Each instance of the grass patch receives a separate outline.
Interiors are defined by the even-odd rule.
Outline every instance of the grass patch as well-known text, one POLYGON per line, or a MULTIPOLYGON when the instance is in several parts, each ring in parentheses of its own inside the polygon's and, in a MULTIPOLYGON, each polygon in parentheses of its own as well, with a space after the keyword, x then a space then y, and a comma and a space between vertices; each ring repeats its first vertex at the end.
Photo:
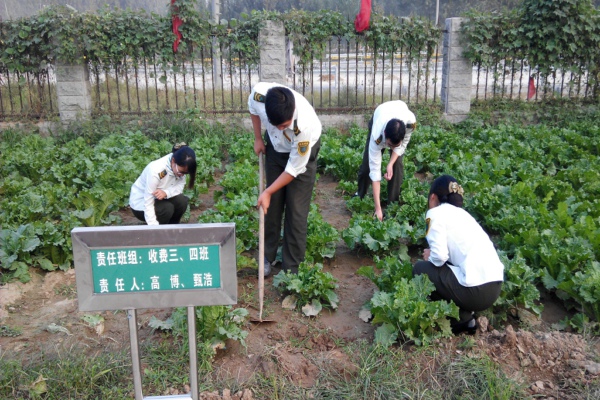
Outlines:
POLYGON ((527 397, 524 385, 509 378, 501 369, 499 365, 495 363, 487 357, 477 358, 468 356, 464 356, 457 359, 453 359, 445 363, 437 372, 437 380, 440 386, 440 399, 491 399, 502 400, 521 399, 527 397))
POLYGON ((93 398, 118 399, 128 398, 132 390, 131 373, 131 362, 126 352, 111 352, 99 353, 92 357, 88 357, 82 353, 68 351, 64 353, 59 352, 52 355, 42 355, 38 360, 30 361, 7 359, 5 354, 0 357, 0 390, 0 398, 11 399, 39 399, 52 400, 93 398))

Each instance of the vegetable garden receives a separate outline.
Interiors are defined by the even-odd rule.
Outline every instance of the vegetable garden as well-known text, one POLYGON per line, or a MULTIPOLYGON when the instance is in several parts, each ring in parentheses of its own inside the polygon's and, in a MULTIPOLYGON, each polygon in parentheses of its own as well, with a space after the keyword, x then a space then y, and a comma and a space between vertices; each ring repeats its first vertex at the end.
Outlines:
MULTIPOLYGON (((566 121, 556 126, 508 124, 490 126, 474 118, 458 126, 449 126, 422 112, 424 122, 411 142, 405 161, 406 176, 400 204, 389 205, 383 223, 372 218, 372 201, 368 196, 361 200, 350 196, 355 190, 356 168, 360 163, 365 130, 354 126, 346 134, 332 128, 324 132, 319 173, 333 175, 352 215, 348 229, 338 231, 323 220, 315 203, 310 211, 307 259, 300 275, 306 279, 277 278, 280 290, 299 295, 298 308, 310 303, 317 307, 336 307, 335 282, 327 272, 312 273, 311 269, 323 270, 323 263, 335 257, 335 249, 341 239, 350 248, 373 257, 373 265, 361 268, 358 273, 371 279, 378 289, 368 306, 379 326, 376 341, 390 345, 398 339, 410 339, 422 344, 451 333, 445 317, 457 312, 452 304, 425 301, 433 288, 427 280, 411 278, 411 264, 425 246, 423 213, 430 179, 443 173, 452 173, 465 188, 466 207, 491 235, 501 253, 506 269, 506 284, 491 317, 502 320, 524 308, 540 315, 539 287, 554 294, 578 313, 565 323, 578 330, 591 325, 597 330, 600 311, 599 217, 600 169, 598 155, 600 136, 595 112, 591 117, 566 121)), ((28 281, 30 268, 67 270, 72 267, 70 232, 74 227, 120 224, 115 212, 126 206, 130 184, 146 164, 169 151, 172 140, 153 139, 153 128, 147 128, 82 135, 75 138, 49 137, 9 130, 3 131, 0 190, 1 225, 0 250, 3 283, 13 280, 28 281)), ((190 222, 236 222, 238 268, 256 268, 258 218, 255 206, 257 195, 257 168, 252 147, 253 135, 235 129, 213 128, 192 113, 171 126, 167 139, 187 140, 198 156, 199 184, 191 195, 191 208, 199 206, 198 194, 217 184, 214 206, 190 222), (213 181, 217 170, 224 172, 218 183, 213 181)))

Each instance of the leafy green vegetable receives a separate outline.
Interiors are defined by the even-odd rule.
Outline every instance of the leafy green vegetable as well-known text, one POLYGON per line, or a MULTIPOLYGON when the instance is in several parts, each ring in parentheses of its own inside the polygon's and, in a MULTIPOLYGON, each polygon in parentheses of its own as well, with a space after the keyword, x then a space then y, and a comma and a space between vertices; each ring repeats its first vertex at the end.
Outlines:
POLYGON ((319 263, 312 265, 305 261, 299 265, 298 274, 282 271, 273 278, 273 285, 278 288, 284 293, 289 294, 294 294, 297 298, 297 306, 302 307, 311 303, 316 310, 322 306, 329 307, 336 309, 339 302, 338 297, 334 290, 338 288, 337 281, 330 273, 323 271, 323 265, 319 263))
POLYGON ((375 342, 388 347, 400 338, 412 340, 418 345, 426 345, 441 337, 448 337, 452 335, 449 317, 458 318, 458 308, 453 302, 439 301, 429 301, 428 296, 436 289, 426 275, 419 275, 412 279, 401 278, 396 284, 392 292, 378 291, 374 294, 369 303, 371 312, 373 316, 372 324, 382 324, 377 329, 375 335, 375 342))
POLYGON ((339 232, 332 226, 323 220, 317 204, 313 203, 310 206, 310 211, 308 216, 307 247, 306 251, 307 257, 317 262, 321 262, 326 258, 333 258, 335 254, 336 246, 340 238, 339 232))

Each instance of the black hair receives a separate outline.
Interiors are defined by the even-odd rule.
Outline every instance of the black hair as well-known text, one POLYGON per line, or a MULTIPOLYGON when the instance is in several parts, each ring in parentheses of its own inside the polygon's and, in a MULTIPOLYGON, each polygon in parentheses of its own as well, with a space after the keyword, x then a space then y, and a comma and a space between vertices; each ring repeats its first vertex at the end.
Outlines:
POLYGON ((401 120, 394 118, 387 122, 384 130, 385 138, 390 140, 391 144, 395 146, 399 144, 404 138, 406 133, 406 127, 405 123, 401 120))
POLYGON ((184 144, 176 144, 173 148, 173 159, 177 165, 183 167, 187 167, 187 170, 190 177, 188 184, 188 188, 193 188, 195 182, 197 165, 195 152, 188 146, 184 144))
POLYGON ((285 87, 281 87, 272 87, 267 91, 265 99, 265 109, 268 120, 273 126, 277 126, 285 122, 293 119, 295 108, 295 99, 291 90, 285 87))
POLYGON ((463 208, 463 196, 457 192, 450 193, 449 187, 451 182, 458 182, 455 178, 449 175, 442 175, 434 180, 432 184, 430 189, 429 196, 435 193, 441 203, 448 203, 457 207, 463 208))

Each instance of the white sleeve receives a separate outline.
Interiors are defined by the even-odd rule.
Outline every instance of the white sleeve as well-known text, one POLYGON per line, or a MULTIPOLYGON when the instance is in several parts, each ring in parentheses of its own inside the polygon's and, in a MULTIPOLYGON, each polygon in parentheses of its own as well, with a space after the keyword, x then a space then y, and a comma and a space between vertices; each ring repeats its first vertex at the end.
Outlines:
POLYGON ((256 108, 254 97, 255 92, 254 89, 253 89, 248 98, 248 109, 250 114, 253 115, 260 115, 260 111, 256 108))
POLYGON ((405 135, 404 139, 402 140, 401 145, 393 149, 393 150, 398 156, 402 156, 405 152, 408 145, 410 141, 412 133, 412 129, 411 132, 407 132, 405 135))
POLYGON ((303 131, 293 139, 289 158, 286 166, 285 171, 294 177, 294 178, 306 171, 306 167, 310 158, 311 152, 313 145, 310 132, 303 131))
POLYGON ((144 196, 144 211, 146 223, 149 225, 159 225, 156 217, 154 204, 156 200, 153 194, 157 188, 159 184, 160 180, 157 174, 149 171, 146 178, 144 196))
POLYGON ((381 181, 381 172, 382 154, 380 146, 376 142, 371 134, 369 141, 369 150, 368 148, 369 156, 369 163, 370 171, 369 176, 372 181, 381 181))
POLYGON ((447 233, 445 227, 439 217, 437 218, 428 218, 428 229, 426 238, 430 248, 430 254, 429 261, 439 267, 448 261, 449 257, 449 253, 447 239, 447 233))
POLYGON ((175 185, 167 190, 165 188, 165 193, 167 194, 167 198, 169 199, 183 193, 184 188, 186 183, 186 178, 177 180, 176 185, 175 185))

